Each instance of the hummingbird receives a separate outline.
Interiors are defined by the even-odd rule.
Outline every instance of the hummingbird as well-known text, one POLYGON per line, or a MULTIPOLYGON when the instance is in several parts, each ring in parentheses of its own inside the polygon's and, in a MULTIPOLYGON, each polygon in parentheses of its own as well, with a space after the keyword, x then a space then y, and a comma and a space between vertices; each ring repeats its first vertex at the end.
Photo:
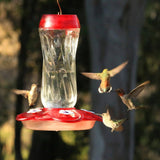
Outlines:
POLYGON ((108 108, 106 113, 98 114, 99 115, 103 116, 102 117, 103 124, 108 127, 112 129, 111 132, 116 131, 122 131, 123 129, 122 123, 127 119, 113 120, 112 121, 108 108))
POLYGON ((29 107, 33 107, 35 104, 37 100, 38 96, 39 88, 38 90, 38 85, 37 84, 33 84, 32 83, 31 88, 30 90, 22 90, 16 89, 12 90, 15 94, 25 96, 23 97, 28 98, 29 107))
POLYGON ((81 72, 81 74, 91 79, 100 80, 101 80, 101 81, 100 85, 98 89, 99 93, 104 93, 108 92, 107 93, 111 91, 112 90, 112 86, 110 84, 110 78, 116 75, 117 74, 127 65, 128 61, 125 61, 125 62, 114 68, 112 70, 104 69, 103 70, 101 73, 95 73, 81 72))
POLYGON ((137 105, 137 107, 133 104, 132 99, 137 97, 146 86, 146 85, 150 83, 150 81, 147 81, 143 82, 143 83, 139 85, 128 93, 128 94, 125 93, 123 89, 116 89, 117 94, 119 95, 122 101, 128 108, 128 110, 139 109, 137 108, 141 108, 143 107, 138 107, 137 105))

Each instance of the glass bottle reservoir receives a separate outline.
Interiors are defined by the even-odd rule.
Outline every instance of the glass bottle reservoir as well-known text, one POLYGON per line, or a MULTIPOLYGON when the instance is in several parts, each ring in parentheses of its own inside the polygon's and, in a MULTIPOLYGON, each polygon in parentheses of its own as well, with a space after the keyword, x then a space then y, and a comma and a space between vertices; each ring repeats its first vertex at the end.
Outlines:
MULTIPOLYGON (((44 18, 52 17, 54 19, 50 19, 49 18, 50 22, 45 21, 45 25, 49 25, 46 23, 50 23, 55 19, 54 16, 59 17, 58 22, 59 23, 58 27, 51 24, 50 28, 49 26, 42 27, 41 22, 42 24, 43 16, 40 22, 39 32, 41 43, 42 52, 43 58, 42 81, 41 96, 42 104, 47 108, 70 108, 75 106, 77 99, 77 95, 76 72, 76 66, 75 61, 78 42, 80 29, 79 24, 79 20, 76 26, 73 25, 74 21, 73 22, 69 21, 68 24, 65 22, 69 20, 64 17, 73 15, 49 15, 44 18), (66 25, 62 25, 65 23, 66 25)), ((53 22, 57 25, 56 21, 53 22)), ((76 16, 76 22, 78 19, 76 16)))

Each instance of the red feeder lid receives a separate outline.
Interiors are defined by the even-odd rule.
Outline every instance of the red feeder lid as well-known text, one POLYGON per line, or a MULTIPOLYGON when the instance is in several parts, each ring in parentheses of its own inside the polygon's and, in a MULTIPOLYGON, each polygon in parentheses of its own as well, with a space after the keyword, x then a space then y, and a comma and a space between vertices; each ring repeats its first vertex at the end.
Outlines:
POLYGON ((44 14, 41 19, 40 21, 39 28, 46 29, 67 29, 76 28, 80 28, 80 25, 79 20, 77 16, 78 15, 66 15, 50 14, 44 14))
POLYGON ((35 130, 48 130, 52 131, 67 130, 82 130, 91 129, 94 125, 96 120, 97 121, 101 121, 102 123, 102 117, 101 117, 97 115, 92 112, 85 110, 80 110, 73 108, 44 108, 40 109, 31 109, 27 112, 17 115, 16 120, 21 121, 26 127, 27 128, 35 130))

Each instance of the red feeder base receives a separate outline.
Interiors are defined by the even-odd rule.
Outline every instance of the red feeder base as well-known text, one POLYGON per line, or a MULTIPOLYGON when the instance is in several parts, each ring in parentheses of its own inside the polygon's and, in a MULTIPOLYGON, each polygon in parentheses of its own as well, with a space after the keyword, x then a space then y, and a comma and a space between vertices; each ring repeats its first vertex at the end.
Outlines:
POLYGON ((16 120, 21 121, 23 121, 22 122, 26 128, 36 130, 56 131, 73 130, 86 130, 91 129, 94 125, 96 121, 101 121, 102 123, 102 118, 92 112, 84 110, 80 110, 73 108, 44 108, 40 109, 36 108, 38 109, 31 109, 27 112, 17 115, 16 120))

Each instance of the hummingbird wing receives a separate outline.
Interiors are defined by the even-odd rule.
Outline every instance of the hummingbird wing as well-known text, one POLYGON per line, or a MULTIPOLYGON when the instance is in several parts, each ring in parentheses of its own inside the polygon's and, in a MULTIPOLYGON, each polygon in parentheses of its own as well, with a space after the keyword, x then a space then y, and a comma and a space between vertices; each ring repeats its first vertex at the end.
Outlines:
POLYGON ((111 120, 111 116, 109 110, 110 109, 107 109, 106 116, 107 116, 109 120, 111 120))
POLYGON ((93 73, 85 72, 81 72, 81 74, 91 79, 100 80, 101 80, 101 78, 100 73, 93 73))
POLYGON ((108 71, 111 77, 112 77, 119 73, 128 63, 128 61, 125 61, 125 62, 116 67, 111 70, 108 71))
POLYGON ((23 90, 13 89, 12 92, 18 95, 21 95, 25 97, 26 99, 28 97, 29 91, 27 90, 23 90))
POLYGON ((145 82, 141 84, 134 89, 128 94, 127 98, 136 98, 139 94, 146 86, 146 85, 150 83, 150 81, 145 81, 145 82))
POLYGON ((115 120, 112 121, 117 124, 117 126, 123 125, 121 124, 124 123, 125 120, 126 122, 126 118, 123 119, 115 120))

